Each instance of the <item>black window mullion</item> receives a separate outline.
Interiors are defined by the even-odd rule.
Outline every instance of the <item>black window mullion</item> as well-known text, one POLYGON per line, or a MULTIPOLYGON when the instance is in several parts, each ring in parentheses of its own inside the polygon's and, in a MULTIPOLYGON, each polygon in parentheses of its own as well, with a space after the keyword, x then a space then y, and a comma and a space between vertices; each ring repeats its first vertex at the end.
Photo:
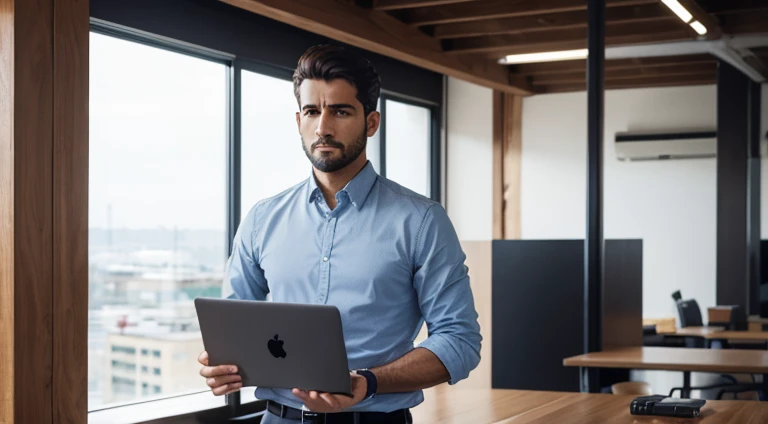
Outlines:
POLYGON ((386 178, 386 115, 386 102, 387 98, 383 93, 380 97, 380 112, 381 116, 379 130, 379 139, 380 147, 379 156, 380 160, 379 167, 379 174, 386 178))

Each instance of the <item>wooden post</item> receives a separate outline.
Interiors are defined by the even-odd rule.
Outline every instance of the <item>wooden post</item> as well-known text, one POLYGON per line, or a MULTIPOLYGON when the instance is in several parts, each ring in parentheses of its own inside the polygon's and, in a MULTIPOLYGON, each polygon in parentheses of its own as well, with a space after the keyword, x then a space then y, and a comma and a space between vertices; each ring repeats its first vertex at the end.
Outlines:
POLYGON ((87 421, 87 321, 88 296, 87 218, 88 198, 88 58, 89 14, 88 0, 0 0, 0 370, 0 423, 63 423, 87 421))
POLYGON ((521 239, 520 203, 521 197, 521 165, 522 143, 521 137, 522 119, 522 97, 494 90, 493 103, 493 136, 494 140, 493 149, 494 158, 493 167, 493 194, 493 239, 521 239))

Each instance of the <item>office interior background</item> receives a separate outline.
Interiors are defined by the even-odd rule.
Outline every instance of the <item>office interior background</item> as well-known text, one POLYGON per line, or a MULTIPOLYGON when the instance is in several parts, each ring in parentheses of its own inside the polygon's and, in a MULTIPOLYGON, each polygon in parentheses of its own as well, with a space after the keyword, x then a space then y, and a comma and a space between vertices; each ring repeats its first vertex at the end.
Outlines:
MULTIPOLYGON (((579 373, 562 367, 562 358, 582 353, 581 346, 584 299, 562 307, 570 293, 584 292, 583 242, 587 236, 588 131, 585 52, 568 60, 497 63, 507 55, 586 48, 587 2, 562 0, 537 9, 536 2, 452 1, 425 2, 398 0, 303 2, 179 0, 121 2, 89 0, 87 49, 87 85, 87 409, 89 422, 133 422, 161 418, 130 406, 160 402, 177 417, 196 408, 255 402, 252 388, 244 388, 236 400, 212 397, 198 371, 197 355, 204 349, 192 300, 199 296, 219 297, 231 240, 243 215, 259 200, 275 195, 311 176, 295 125, 292 68, 306 47, 324 43, 347 45, 369 57, 382 75, 381 128, 368 142, 367 155, 378 173, 445 206, 465 250, 484 339, 481 364, 460 388, 579 389, 579 373), (253 7, 310 15, 327 4, 374 21, 371 45, 402 45, 405 53, 389 58, 384 49, 365 49, 364 36, 342 37, 314 32, 254 13, 253 7), (537 348, 560 343, 576 350, 552 362, 535 363, 524 377, 506 355, 533 355, 537 348), (571 274, 567 281, 553 275, 537 278, 537 270, 560 267, 571 274), (399 36, 416 28, 424 37, 408 47, 399 36), (443 52, 416 60, 418 49, 436 46, 443 52), (518 274, 523 257, 536 263, 518 274), (511 299, 512 312, 502 313, 504 299, 511 299)), ((683 327, 673 291, 697 302, 706 325, 709 308, 728 305, 717 298, 720 291, 743 289, 745 315, 766 317, 768 266, 757 245, 768 238, 768 84, 768 2, 681 1, 708 27, 704 36, 661 1, 607 1, 601 224, 605 240, 631 241, 632 275, 618 278, 633 287, 615 295, 631 297, 632 323, 642 346, 643 325, 683 327), (733 67, 759 86, 750 104, 752 134, 740 142, 758 153, 725 171, 718 163, 724 101, 718 98, 718 79, 723 66, 733 67), (745 190, 738 211, 745 210, 741 229, 746 234, 758 222, 758 237, 743 236, 744 268, 763 271, 734 283, 718 273, 718 254, 729 246, 718 233, 729 202, 719 199, 719 190, 745 190), (727 38, 731 42, 693 53, 695 43, 716 43, 727 38), (616 141, 625 132, 637 136, 636 141, 616 141), (718 178, 743 172, 742 180, 718 178), (619 49, 631 45, 638 57, 619 49)), ((633 370, 627 378, 648 383, 654 392, 665 393, 683 383, 680 372, 633 370)), ((2 298, 13 314, 22 304, 19 274, 2 280, 19 295, 2 298)), ((18 29, 36 12, 16 0, 18 29)), ((693 373, 693 386, 717 382, 717 375, 693 373)), ((2 204, 19 213, 18 199, 2 204)), ((9 175, 22 179, 19 162, 9 175)), ((757 398, 752 390, 734 397, 757 398)))

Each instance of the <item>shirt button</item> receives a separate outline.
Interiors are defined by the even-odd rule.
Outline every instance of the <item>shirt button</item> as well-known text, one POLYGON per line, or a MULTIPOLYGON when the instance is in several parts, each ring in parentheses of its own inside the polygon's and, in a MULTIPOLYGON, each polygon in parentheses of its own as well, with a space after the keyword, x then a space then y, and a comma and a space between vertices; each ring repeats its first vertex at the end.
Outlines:
POLYGON ((323 261, 326 262, 330 259, 327 257, 323 257, 323 261))

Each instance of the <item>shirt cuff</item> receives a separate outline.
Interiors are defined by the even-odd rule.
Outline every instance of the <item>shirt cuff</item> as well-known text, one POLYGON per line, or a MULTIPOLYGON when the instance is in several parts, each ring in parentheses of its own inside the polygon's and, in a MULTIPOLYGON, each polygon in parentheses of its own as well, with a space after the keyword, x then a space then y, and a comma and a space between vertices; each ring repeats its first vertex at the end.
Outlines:
POLYGON ((436 355, 441 361, 448 371, 450 378, 449 384, 453 385, 468 376, 469 372, 463 365, 462 356, 453 343, 457 343, 444 334, 433 334, 420 344, 418 347, 427 349, 436 355))

